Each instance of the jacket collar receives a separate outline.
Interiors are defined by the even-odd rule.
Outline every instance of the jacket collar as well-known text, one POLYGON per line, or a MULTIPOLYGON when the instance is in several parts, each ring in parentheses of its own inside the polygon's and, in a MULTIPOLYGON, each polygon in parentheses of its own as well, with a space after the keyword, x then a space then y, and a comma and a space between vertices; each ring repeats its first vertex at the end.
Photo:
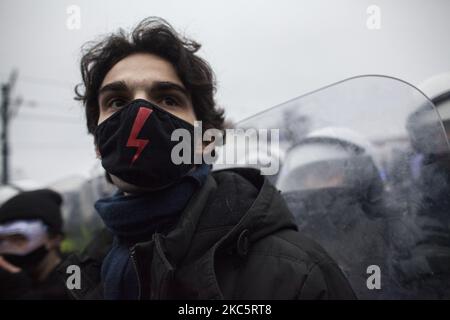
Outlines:
MULTIPOLYGON (((249 209, 243 213, 237 223, 223 236, 215 240, 218 245, 226 245, 235 240, 243 230, 248 230, 250 242, 254 242, 281 229, 290 228, 297 230, 297 226, 292 215, 286 205, 278 190, 266 179, 260 174, 259 170, 246 168, 239 168, 216 171, 215 174, 234 172, 243 177, 255 186, 258 191, 257 195, 249 209)), ((173 265, 177 265, 182 259, 187 254, 188 250, 197 250, 190 245, 198 229, 197 226, 201 215, 216 215, 220 212, 204 212, 205 206, 211 193, 220 187, 212 176, 209 175, 203 187, 196 193, 188 204, 175 228, 165 236, 160 234, 160 240, 168 259, 173 265)), ((221 226, 209 225, 210 230, 221 226)), ((223 234, 223 230, 218 233, 223 234)))

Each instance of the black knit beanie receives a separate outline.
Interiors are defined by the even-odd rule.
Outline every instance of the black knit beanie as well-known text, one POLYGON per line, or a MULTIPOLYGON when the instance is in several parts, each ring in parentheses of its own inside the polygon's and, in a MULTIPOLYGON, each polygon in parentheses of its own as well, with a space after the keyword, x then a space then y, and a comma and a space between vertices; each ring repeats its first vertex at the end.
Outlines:
POLYGON ((49 229, 49 233, 54 234, 62 234, 63 221, 61 211, 61 205, 63 200, 60 194, 49 189, 40 189, 42 190, 29 191, 23 192, 6 201, 0 208, 0 224, 2 224, 16 220, 41 220, 49 229))

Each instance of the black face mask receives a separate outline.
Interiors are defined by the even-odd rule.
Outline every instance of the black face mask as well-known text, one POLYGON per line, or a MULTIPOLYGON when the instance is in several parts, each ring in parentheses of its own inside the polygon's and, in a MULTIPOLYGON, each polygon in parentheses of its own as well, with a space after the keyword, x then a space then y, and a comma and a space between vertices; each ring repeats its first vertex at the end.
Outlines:
POLYGON ((95 137, 102 160, 102 165, 107 172, 133 185, 151 190, 163 189, 177 182, 194 167, 194 126, 151 103, 140 99, 132 102, 115 113, 96 128, 95 137), (191 140, 191 151, 189 155, 190 163, 175 164, 171 158, 172 148, 183 140, 171 141, 172 132, 177 129, 185 129, 189 132, 191 140))
POLYGON ((2 255, 5 260, 18 267, 26 271, 34 268, 45 258, 48 253, 48 250, 44 244, 33 251, 25 255, 7 254, 2 255))

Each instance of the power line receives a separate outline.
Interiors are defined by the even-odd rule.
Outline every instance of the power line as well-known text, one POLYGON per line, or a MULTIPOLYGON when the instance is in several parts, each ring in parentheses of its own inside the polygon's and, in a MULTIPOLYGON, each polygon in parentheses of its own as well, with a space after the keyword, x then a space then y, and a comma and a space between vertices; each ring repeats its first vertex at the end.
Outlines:
MULTIPOLYGON (((20 81, 38 85, 43 85, 59 87, 73 90, 76 84, 67 81, 63 81, 56 79, 40 77, 36 76, 24 75, 21 74, 20 79, 20 81)), ((8 76, 4 73, 0 72, 1 75, 6 76, 8 76)))
POLYGON ((62 103, 54 101, 46 101, 34 99, 30 99, 24 100, 20 98, 18 98, 16 103, 26 107, 32 108, 45 107, 49 106, 54 107, 55 107, 67 110, 71 109, 80 108, 80 106, 78 106, 66 103, 62 103))
MULTIPOLYGON (((9 182, 9 147, 10 143, 8 134, 10 121, 16 114, 21 105, 30 106, 39 106, 39 102, 25 100, 20 96, 16 99, 12 100, 11 95, 16 82, 18 73, 17 70, 13 70, 9 76, 7 81, 1 84, 1 97, 0 114, 2 126, 1 125, 2 167, 2 173, 1 182, 6 186, 9 182)), ((27 121, 41 121, 54 122, 72 125, 81 124, 80 120, 72 117, 54 115, 38 114, 21 114, 19 119, 27 121)), ((21 75, 20 81, 41 85, 46 85, 54 87, 59 87, 67 89, 72 88, 75 86, 71 83, 59 80, 25 75, 21 75)), ((57 146, 49 144, 28 143, 24 148, 28 149, 32 148, 39 149, 45 148, 69 150, 70 149, 83 149, 86 147, 69 145, 61 145, 57 146)), ((46 102, 47 105, 52 105, 53 103, 46 102)), ((62 104, 56 103, 55 105, 61 106, 62 104)), ((41 100, 41 104, 46 103, 41 100)), ((13 147, 17 147, 16 142, 13 147)), ((19 143, 19 148, 23 147, 19 143)))
POLYGON ((32 149, 39 149, 43 148, 50 149, 62 150, 75 149, 88 149, 93 148, 88 146, 83 146, 77 145, 79 146, 67 145, 57 145, 57 146, 46 144, 39 143, 33 144, 24 144, 14 143, 13 147, 16 149, 16 148, 21 149, 19 148, 32 149))
POLYGON ((16 119, 21 120, 29 120, 50 121, 48 122, 55 121, 59 121, 70 124, 78 124, 82 122, 84 120, 75 118, 62 116, 54 115, 36 115, 26 114, 22 114, 16 119))

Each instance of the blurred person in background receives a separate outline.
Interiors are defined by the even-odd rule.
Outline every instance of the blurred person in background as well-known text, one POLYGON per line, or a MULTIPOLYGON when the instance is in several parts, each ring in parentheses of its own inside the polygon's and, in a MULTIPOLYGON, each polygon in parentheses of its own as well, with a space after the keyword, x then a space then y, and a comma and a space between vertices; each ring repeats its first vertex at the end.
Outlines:
POLYGON ((300 232, 312 238, 325 248, 338 264, 350 282, 358 299, 366 299, 387 298, 387 293, 367 289, 367 266, 375 264, 382 270, 383 288, 386 292, 388 288, 387 262, 388 257, 387 226, 385 199, 382 176, 379 168, 374 161, 372 144, 362 135, 355 131, 345 127, 326 127, 311 132, 288 151, 276 185, 281 191, 298 224, 300 232))
POLYGON ((0 207, 0 299, 66 299, 64 284, 56 270, 62 259, 60 252, 60 245, 63 238, 63 221, 61 211, 62 197, 57 193, 48 189, 22 192, 8 200, 0 207))
MULTIPOLYGON (((429 109, 420 108, 409 117, 408 130, 416 156, 411 159, 411 182, 408 190, 411 213, 414 217, 414 223, 407 232, 414 235, 411 239, 413 243, 411 251, 408 255, 403 254, 396 267, 396 271, 411 292, 420 292, 422 298, 441 299, 450 299, 450 293, 450 156, 450 152, 446 149, 442 150, 434 148, 434 143, 430 142, 427 136, 434 132, 431 119, 434 115, 429 109)), ((440 117, 445 130, 447 140, 444 145, 447 145, 450 135, 450 74, 448 72, 431 77, 418 86, 433 103, 440 117)), ((439 140, 438 132, 435 139, 439 140)))

